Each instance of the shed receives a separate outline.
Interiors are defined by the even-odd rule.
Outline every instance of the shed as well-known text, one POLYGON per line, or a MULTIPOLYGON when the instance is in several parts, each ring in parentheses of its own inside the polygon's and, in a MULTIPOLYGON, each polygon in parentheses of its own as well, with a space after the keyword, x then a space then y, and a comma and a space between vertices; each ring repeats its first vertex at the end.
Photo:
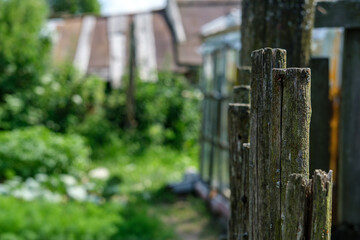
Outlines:
POLYGON ((151 12, 140 12, 114 16, 102 17, 86 16, 58 19, 50 19, 48 23, 49 28, 52 32, 53 43, 53 59, 55 63, 72 62, 83 74, 94 74, 108 81, 115 88, 121 86, 123 76, 127 74, 129 62, 130 34, 130 25, 133 20, 135 27, 136 55, 136 64, 139 72, 140 78, 146 81, 157 81, 157 70, 168 70, 176 72, 186 73, 192 69, 201 65, 202 59, 199 50, 201 43, 200 29, 203 24, 230 11, 233 7, 239 4, 234 1, 196 0, 190 1, 178 0, 168 0, 166 6, 162 9, 156 9, 151 12), (201 8, 202 13, 198 14, 201 8))

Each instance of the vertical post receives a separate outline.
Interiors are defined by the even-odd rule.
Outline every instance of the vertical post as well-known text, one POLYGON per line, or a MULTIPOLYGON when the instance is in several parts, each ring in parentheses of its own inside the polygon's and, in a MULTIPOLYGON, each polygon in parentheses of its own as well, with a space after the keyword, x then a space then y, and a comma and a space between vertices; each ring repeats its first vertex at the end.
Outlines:
POLYGON ((248 221, 248 204, 247 200, 248 198, 248 174, 249 162, 244 152, 243 143, 249 143, 249 124, 250 108, 249 104, 242 104, 236 103, 234 104, 229 104, 228 113, 228 128, 230 152, 230 184, 231 196, 230 200, 231 206, 231 214, 229 222, 229 240, 235 240, 244 239, 248 231, 249 222, 248 221))
MULTIPOLYGON (((309 131, 311 114, 310 85, 311 78, 310 73, 310 69, 306 68, 288 68, 282 78, 283 90, 282 94, 281 129, 281 188, 282 196, 281 201, 284 202, 285 198, 285 190, 289 175, 295 173, 303 174, 309 179, 309 131)), ((279 70, 283 72, 285 70, 279 70)))
POLYGON ((234 103, 238 103, 249 104, 250 100, 250 86, 246 85, 238 85, 240 86, 235 86, 233 89, 233 101, 234 103))
POLYGON ((308 177, 302 174, 292 174, 289 176, 289 180, 286 187, 286 194, 283 211, 284 219, 282 230, 282 239, 286 240, 289 239, 306 239, 307 234, 306 230, 307 210, 307 203, 306 199, 309 194, 309 181, 308 177))
POLYGON ((273 100, 272 85, 272 68, 286 68, 286 51, 281 49, 275 49, 267 48, 254 51, 252 55, 251 107, 250 154, 250 162, 251 166, 250 179, 250 196, 249 200, 250 210, 249 215, 252 228, 249 234, 249 239, 280 239, 280 190, 278 185, 280 181, 279 162, 279 158, 272 160, 270 158, 270 144, 271 122, 272 117, 271 104, 273 100), (275 197, 270 197, 272 193, 275 197))
POLYGON ((238 68, 238 84, 241 85, 250 85, 251 79, 251 66, 241 66, 239 67, 238 68))
POLYGON ((355 225, 360 225, 360 187, 358 183, 360 182, 360 152, 359 148, 360 136, 360 93, 360 41, 360 28, 354 29, 345 29, 344 36, 343 76, 341 97, 342 95, 341 104, 340 150, 339 173, 339 193, 338 197, 339 203, 338 214, 340 222, 346 222, 355 225))
POLYGON ((133 17, 131 18, 130 37, 130 54, 129 59, 130 57, 129 66, 129 82, 127 92, 126 110, 127 116, 127 123, 128 127, 133 128, 137 127, 136 126, 135 113, 135 87, 136 57, 135 35, 134 31, 135 25, 133 17))
POLYGON ((242 49, 240 55, 240 63, 243 65, 250 65, 251 60, 249 56, 254 49, 259 49, 264 46, 282 48, 288 50, 288 57, 287 66, 308 66, 310 58, 310 53, 311 35, 314 19, 314 0, 280 0, 276 1, 270 0, 242 0, 242 16, 241 41, 242 49))
MULTIPOLYGON (((228 113, 228 130, 230 153, 230 166, 229 171, 231 196, 230 200, 231 208, 231 214, 229 222, 229 240, 248 239, 249 223, 249 208, 248 204, 249 192, 249 147, 247 143, 249 142, 250 118, 250 85, 241 85, 233 88, 233 104, 229 104, 228 113)), ((248 67, 239 68, 240 81, 244 84, 250 84, 251 69, 248 67)))
POLYGON ((330 158, 330 128, 331 108, 331 104, 329 98, 329 62, 328 58, 312 58, 310 64, 312 71, 311 98, 311 104, 313 111, 311 118, 310 133, 310 172, 314 172, 315 169, 321 169, 327 171, 329 170, 330 158))
POLYGON ((311 221, 310 225, 311 227, 310 232, 311 240, 331 240, 331 227, 332 205, 332 189, 333 183, 332 170, 328 174, 323 171, 319 170, 315 170, 312 180, 313 183, 312 188, 312 204, 311 221))

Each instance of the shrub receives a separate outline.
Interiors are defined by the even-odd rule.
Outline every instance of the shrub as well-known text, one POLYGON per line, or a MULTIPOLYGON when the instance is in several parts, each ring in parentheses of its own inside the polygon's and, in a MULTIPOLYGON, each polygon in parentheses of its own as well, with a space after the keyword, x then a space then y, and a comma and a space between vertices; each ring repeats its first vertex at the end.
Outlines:
POLYGON ((53 133, 49 130, 43 127, 32 127, 28 128, 9 131, 0 133, 0 179, 10 175, 16 175, 24 178, 31 177, 38 173, 52 174, 57 173, 68 173, 75 174, 78 169, 84 168, 88 161, 90 151, 84 143, 83 139, 79 136, 75 135, 65 135, 53 133))
POLYGON ((97 15, 100 14, 100 4, 98 0, 79 0, 75 1, 63 0, 48 0, 49 4, 50 2, 50 7, 53 13, 64 13, 73 14, 88 13, 92 13, 97 15))
POLYGON ((64 65, 54 69, 53 73, 43 78, 42 83, 35 92, 37 92, 36 106, 43 111, 43 123, 49 128, 55 131, 64 132, 71 126, 77 125, 83 121, 88 113, 91 113, 104 102, 104 92, 105 82, 95 77, 82 78, 75 68, 70 65, 64 65))
POLYGON ((177 239, 172 228, 164 228, 164 224, 159 218, 159 216, 151 212, 147 204, 143 202, 137 202, 131 203, 124 207, 118 204, 108 203, 101 205, 97 205, 89 203, 78 203, 74 202, 62 203, 50 203, 39 200, 28 202, 10 197, 0 197, 0 206, 2 206, 0 213, 0 239, 3 240, 106 240, 116 240, 120 239, 129 240, 172 240, 177 239))
POLYGON ((97 109, 94 113, 87 114, 83 122, 71 130, 72 131, 78 133, 86 138, 88 142, 92 149, 97 149, 95 148, 101 147, 109 143, 110 143, 112 136, 116 136, 117 130, 105 117, 105 112, 101 109, 97 109))
POLYGON ((122 217, 127 220, 118 225, 118 230, 116 234, 110 239, 115 240, 120 239, 133 240, 172 240, 177 239, 172 229, 164 228, 164 223, 153 215, 150 212, 146 204, 140 202, 136 202, 130 204, 122 213, 122 217))
POLYGON ((114 91, 110 97, 106 108, 107 118, 115 125, 125 130, 126 138, 130 137, 129 141, 135 141, 145 145, 150 143, 161 144, 165 144, 177 148, 181 148, 185 145, 193 145, 198 137, 200 117, 199 112, 199 92, 190 85, 184 77, 170 73, 163 72, 159 74, 159 80, 156 82, 148 82, 137 80, 135 95, 135 119, 137 124, 135 130, 128 131, 126 124, 126 88, 114 91))
POLYGON ((39 240, 43 239, 52 240, 108 240, 116 233, 117 229, 116 225, 121 223, 122 219, 119 213, 120 209, 119 205, 111 204, 107 204, 99 206, 92 204, 70 202, 65 204, 57 204, 40 201, 27 202, 9 197, 0 197, 0 204, 2 207, 2 211, 0 211, 0 239, 5 240, 39 240))
POLYGON ((92 113, 103 104, 105 96, 105 82, 95 77, 83 77, 77 72, 75 68, 70 65, 63 65, 51 70, 54 72, 46 74, 42 77, 40 83, 32 88, 33 91, 25 94, 20 92, 10 95, 4 95, 5 102, 0 109, 0 129, 10 130, 16 128, 41 124, 57 132, 66 132, 70 126, 74 126, 83 122, 87 115, 92 113))
POLYGON ((46 3, 42 0, 0 0, 0 34, 1 38, 0 43, 0 103, 4 100, 5 95, 20 91, 22 92, 31 90, 34 85, 38 84, 40 78, 48 65, 50 45, 50 41, 48 37, 44 35, 43 26, 45 22, 47 14, 46 3))

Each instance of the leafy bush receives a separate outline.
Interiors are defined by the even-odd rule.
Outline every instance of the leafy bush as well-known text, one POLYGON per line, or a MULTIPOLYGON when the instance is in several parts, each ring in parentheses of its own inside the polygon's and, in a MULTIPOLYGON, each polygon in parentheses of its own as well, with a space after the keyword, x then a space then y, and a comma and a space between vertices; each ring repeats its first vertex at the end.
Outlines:
POLYGON ((5 95, 20 91, 22 92, 31 90, 33 86, 37 84, 43 73, 48 65, 50 45, 50 41, 48 37, 43 34, 43 24, 45 23, 47 12, 46 3, 42 0, 0 0, 0 78, 0 103, 4 100, 5 95))
POLYGON ((96 0, 79 0, 75 1, 63 0, 48 0, 48 1, 53 12, 54 13, 67 13, 72 14, 87 13, 100 14, 100 3, 96 0))
POLYGON ((80 203, 72 202, 55 204, 37 200, 28 202, 10 197, 0 197, 0 206, 2 206, 0 213, 0 239, 3 240, 106 240, 116 240, 120 239, 133 240, 172 240, 177 239, 172 228, 168 227, 164 230, 164 223, 160 220, 158 216, 150 212, 147 204, 143 202, 133 202, 124 207, 118 204, 108 203, 99 206, 89 203, 80 203))
POLYGON ((151 214, 146 204, 136 202, 130 204, 122 213, 122 217, 127 220, 118 225, 118 230, 114 236, 110 239, 116 240, 118 239, 135 240, 172 240, 177 239, 174 234, 173 229, 164 228, 164 223, 160 220, 151 214))
POLYGON ((30 127, 32 128, 21 129, 0 133, 0 178, 4 178, 10 175, 17 175, 25 178, 33 176, 38 173, 52 174, 57 173, 76 173, 77 169, 84 168, 88 161, 90 151, 84 143, 83 139, 79 136, 75 135, 63 135, 54 133, 43 127, 30 127))
POLYGON ((71 130, 84 136, 87 140, 92 149, 95 149, 103 146, 110 142, 113 136, 116 136, 117 130, 105 117, 105 112, 101 109, 97 109, 94 113, 87 114, 83 122, 71 130))
POLYGON ((64 204, 55 204, 42 201, 37 201, 27 202, 9 197, 0 197, 0 204, 2 207, 2 211, 0 211, 0 239, 5 240, 40 240, 44 239, 51 240, 106 240, 111 239, 111 236, 115 234, 117 230, 117 225, 124 221, 119 214, 120 209, 119 205, 111 204, 107 204, 99 206, 92 204, 80 204, 72 202, 64 204))
POLYGON ((170 73, 164 72, 159 74, 159 80, 156 82, 148 82, 137 80, 135 96, 135 118, 137 125, 135 130, 128 131, 126 123, 126 88, 113 92, 109 98, 106 107, 107 118, 116 126, 125 130, 125 138, 130 138, 129 141, 135 141, 145 145, 150 143, 170 145, 177 148, 181 148, 185 145, 194 145, 198 136, 200 118, 199 111, 199 92, 190 85, 184 77, 170 73))
POLYGON ((57 131, 64 132, 71 126, 77 125, 83 121, 88 113, 93 113, 103 102, 104 100, 105 82, 95 77, 82 78, 75 68, 70 65, 64 65, 54 69, 53 73, 46 76, 42 79, 42 85, 38 86, 35 90, 37 94, 35 103, 38 109, 41 109, 43 113, 42 123, 52 130, 57 131))
POLYGON ((105 97, 105 82, 95 77, 82 78, 72 65, 64 65, 53 69, 53 72, 43 76, 39 84, 33 87, 33 91, 25 94, 20 92, 10 95, 5 95, 4 99, 5 103, 0 108, 0 129, 10 130, 16 128, 42 124, 52 130, 59 132, 66 132, 70 126, 74 126, 83 122, 88 114, 92 114, 103 104, 105 97))

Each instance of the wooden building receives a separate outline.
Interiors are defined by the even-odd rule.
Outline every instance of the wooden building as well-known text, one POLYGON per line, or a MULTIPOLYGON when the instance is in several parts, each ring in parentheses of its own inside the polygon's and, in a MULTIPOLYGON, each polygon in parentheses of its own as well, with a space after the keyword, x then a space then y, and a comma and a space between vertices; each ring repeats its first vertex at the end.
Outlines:
POLYGON ((49 20, 48 27, 52 33, 53 45, 53 59, 55 63, 72 62, 83 74, 95 74, 110 82, 113 87, 121 87, 122 77, 128 73, 130 43, 135 40, 136 52, 136 66, 139 72, 140 78, 149 81, 155 81, 157 77, 157 70, 168 70, 176 72, 186 73, 201 65, 202 61, 201 55, 198 50, 201 44, 200 29, 202 25, 211 20, 227 13, 233 8, 238 6, 237 1, 211 0, 207 1, 203 0, 184 1, 168 0, 166 6, 162 9, 156 9, 151 12, 141 12, 124 15, 104 17, 87 16, 49 20), (134 22, 134 40, 130 35, 130 26, 134 22))

